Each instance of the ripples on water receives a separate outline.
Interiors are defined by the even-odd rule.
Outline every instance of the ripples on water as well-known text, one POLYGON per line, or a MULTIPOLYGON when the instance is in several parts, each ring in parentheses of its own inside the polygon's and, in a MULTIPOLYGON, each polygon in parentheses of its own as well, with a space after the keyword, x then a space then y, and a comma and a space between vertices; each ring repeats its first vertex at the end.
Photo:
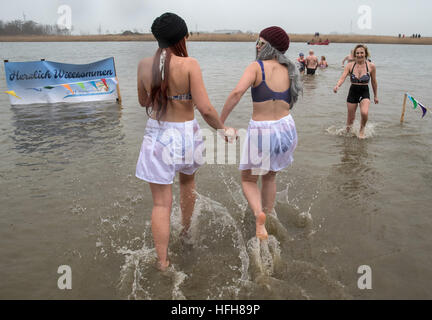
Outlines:
MULTIPOLYGON (((119 219, 102 219, 99 227, 100 231, 97 245, 99 252, 95 257, 98 262, 105 264, 117 258, 123 261, 117 287, 122 296, 126 296, 130 299, 298 299, 331 298, 340 299, 350 297, 343 285, 329 274, 325 267, 319 265, 312 257, 310 239, 316 231, 310 211, 313 201, 307 211, 300 210, 295 199, 288 199, 288 189, 278 193, 278 197, 276 210, 285 216, 287 223, 281 223, 275 210, 268 218, 267 224, 270 235, 268 241, 259 241, 254 235, 254 220, 252 212, 247 208, 246 199, 236 193, 232 193, 233 200, 239 206, 230 210, 221 203, 199 194, 192 221, 189 238, 185 239, 180 238, 181 224, 181 215, 178 202, 174 202, 171 225, 172 225, 169 253, 171 265, 167 272, 162 273, 155 271, 156 254, 151 241, 151 225, 147 222, 143 234, 130 234, 129 229, 133 223, 127 215, 119 219), (300 244, 301 248, 293 249, 300 244), (318 293, 315 288, 320 288, 318 293)), ((231 181, 232 188, 241 188, 235 181, 231 181)))

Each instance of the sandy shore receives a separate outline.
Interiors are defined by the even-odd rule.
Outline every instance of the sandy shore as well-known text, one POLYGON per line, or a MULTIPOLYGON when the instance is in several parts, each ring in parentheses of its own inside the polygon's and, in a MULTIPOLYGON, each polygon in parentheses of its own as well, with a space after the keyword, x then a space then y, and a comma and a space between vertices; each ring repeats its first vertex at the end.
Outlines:
MULTIPOLYGON (((0 42, 68 42, 79 41, 83 42, 96 41, 155 41, 154 37, 150 34, 144 34, 140 35, 98 35, 76 36, 0 36, 0 42)), ((327 35, 323 34, 319 37, 323 40, 329 39, 330 43, 370 43, 393 44, 407 44, 428 45, 432 45, 432 37, 420 38, 400 38, 397 36, 384 36, 362 35, 327 35)), ((188 40, 191 41, 236 42, 253 42, 258 38, 258 34, 223 34, 202 33, 191 35, 188 40)), ((293 42, 308 42, 313 38, 313 34, 290 34, 290 40, 293 42)))

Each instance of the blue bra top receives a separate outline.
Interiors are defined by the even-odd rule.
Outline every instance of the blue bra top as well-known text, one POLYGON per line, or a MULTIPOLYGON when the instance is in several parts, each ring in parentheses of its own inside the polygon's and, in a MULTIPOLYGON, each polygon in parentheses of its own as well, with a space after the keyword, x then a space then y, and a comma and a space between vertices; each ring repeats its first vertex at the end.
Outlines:
POLYGON ((251 93, 253 102, 262 102, 270 100, 282 100, 290 104, 291 98, 290 87, 286 91, 280 92, 276 92, 271 90, 267 85, 265 79, 265 75, 263 63, 261 60, 257 60, 261 68, 262 74, 262 82, 256 87, 251 87, 251 93))
POLYGON ((356 77, 353 73, 354 68, 356 64, 355 62, 353 66, 353 67, 350 73, 351 84, 352 83, 368 83, 370 79, 370 76, 367 64, 367 62, 364 63, 366 63, 366 67, 367 73, 359 78, 356 77))

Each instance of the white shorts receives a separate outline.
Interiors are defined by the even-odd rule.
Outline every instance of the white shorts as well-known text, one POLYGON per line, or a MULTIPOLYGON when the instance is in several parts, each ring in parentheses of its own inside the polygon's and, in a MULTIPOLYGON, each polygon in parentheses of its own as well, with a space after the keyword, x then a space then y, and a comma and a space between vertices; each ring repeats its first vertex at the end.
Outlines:
POLYGON ((250 120, 246 137, 244 141, 243 149, 239 169, 242 170, 252 170, 252 174, 257 175, 267 174, 270 171, 279 171, 290 165, 293 161, 293 154, 298 142, 297 134, 294 120, 290 114, 278 120, 268 121, 258 121, 250 120))
POLYGON ((190 121, 182 122, 173 122, 157 121, 149 118, 147 122, 146 131, 143 140, 136 168, 136 177, 145 181, 158 184, 172 184, 174 180, 176 173, 179 172, 189 175, 193 174, 204 162, 203 153, 204 149, 204 145, 199 125, 195 119, 190 121))

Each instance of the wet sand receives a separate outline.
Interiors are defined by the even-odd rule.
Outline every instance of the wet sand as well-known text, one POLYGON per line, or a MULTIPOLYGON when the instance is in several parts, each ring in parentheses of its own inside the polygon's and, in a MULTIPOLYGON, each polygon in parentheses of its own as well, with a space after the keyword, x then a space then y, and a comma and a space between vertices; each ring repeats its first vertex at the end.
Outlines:
MULTIPOLYGON (((142 34, 138 35, 96 35, 74 36, 0 36, 0 42, 72 42, 77 41, 84 42, 97 41, 95 42, 108 41, 155 41, 153 35, 149 34, 142 34)), ((323 34, 319 37, 323 40, 329 39, 330 43, 367 43, 390 44, 403 44, 432 45, 432 37, 416 38, 404 37, 406 38, 400 38, 396 36, 353 35, 327 35, 323 34)), ((230 34, 198 33, 200 34, 193 33, 188 40, 193 41, 224 42, 250 42, 254 41, 258 38, 258 34, 254 33, 230 34)), ((306 42, 310 41, 315 37, 311 34, 289 34, 291 42, 306 42)))

